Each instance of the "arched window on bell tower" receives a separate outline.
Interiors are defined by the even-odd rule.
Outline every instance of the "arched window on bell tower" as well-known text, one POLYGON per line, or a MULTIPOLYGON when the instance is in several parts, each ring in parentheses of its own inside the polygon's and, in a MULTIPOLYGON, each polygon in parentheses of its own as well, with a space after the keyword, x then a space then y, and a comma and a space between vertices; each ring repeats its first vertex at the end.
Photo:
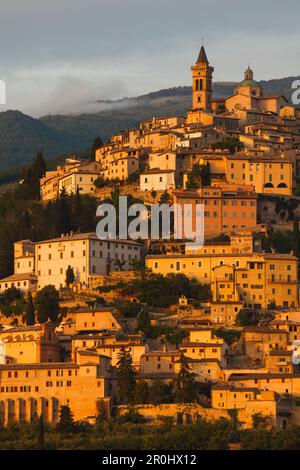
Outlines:
POLYGON ((199 81, 197 78, 195 81, 195 90, 198 91, 199 89, 199 81))
POLYGON ((200 79, 200 91, 204 90, 203 89, 203 79, 200 79))

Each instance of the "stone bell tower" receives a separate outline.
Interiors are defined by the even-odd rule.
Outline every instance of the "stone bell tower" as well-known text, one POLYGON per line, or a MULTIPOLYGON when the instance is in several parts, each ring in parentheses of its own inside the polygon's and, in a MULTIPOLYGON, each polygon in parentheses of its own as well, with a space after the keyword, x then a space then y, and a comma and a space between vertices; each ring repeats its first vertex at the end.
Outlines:
POLYGON ((211 110, 212 96, 212 76, 214 68, 210 66, 208 61, 204 47, 202 46, 199 53, 197 61, 195 65, 191 67, 192 73, 192 109, 195 110, 200 109, 207 110, 211 110))

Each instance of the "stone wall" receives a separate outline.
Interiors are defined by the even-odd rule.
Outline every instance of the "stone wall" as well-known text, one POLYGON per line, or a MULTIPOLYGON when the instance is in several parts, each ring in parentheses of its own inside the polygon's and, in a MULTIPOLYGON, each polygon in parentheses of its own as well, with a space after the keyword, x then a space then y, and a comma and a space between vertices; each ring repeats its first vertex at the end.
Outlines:
MULTIPOLYGON (((173 404, 150 405, 124 406, 118 406, 118 415, 124 415, 129 411, 136 412, 149 419, 154 421, 166 417, 172 418, 174 424, 189 424, 197 422, 198 418, 200 417, 209 422, 215 421, 221 418, 231 419, 227 409, 216 409, 202 406, 196 403, 177 403, 173 404)), ((240 422, 242 428, 247 429, 252 428, 252 416, 257 413, 260 413, 267 418, 269 425, 276 425, 276 401, 264 401, 254 400, 246 403, 246 407, 243 409, 238 409, 238 419, 240 422)))

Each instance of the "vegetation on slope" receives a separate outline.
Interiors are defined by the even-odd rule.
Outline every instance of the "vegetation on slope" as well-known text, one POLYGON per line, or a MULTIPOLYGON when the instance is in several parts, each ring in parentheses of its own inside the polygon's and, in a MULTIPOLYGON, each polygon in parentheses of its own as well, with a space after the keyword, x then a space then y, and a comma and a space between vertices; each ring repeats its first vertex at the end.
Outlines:
MULTIPOLYGON (((115 101, 99 101, 99 108, 106 109, 93 114, 53 115, 35 119, 18 111, 9 111, 0 113, 0 169, 3 170, 24 165, 30 162, 32 153, 43 150, 46 160, 70 152, 79 152, 84 151, 95 136, 99 134, 106 140, 110 138, 113 133, 123 130, 128 127, 133 127, 143 120, 151 119, 154 115, 159 116, 184 114, 191 107, 191 87, 185 86, 162 90, 134 98, 126 98, 115 101)), ((266 94, 285 94, 289 99, 292 91, 291 84, 297 77, 289 77, 281 79, 262 82, 266 94)), ((214 83, 214 97, 232 95, 237 83, 214 83)))

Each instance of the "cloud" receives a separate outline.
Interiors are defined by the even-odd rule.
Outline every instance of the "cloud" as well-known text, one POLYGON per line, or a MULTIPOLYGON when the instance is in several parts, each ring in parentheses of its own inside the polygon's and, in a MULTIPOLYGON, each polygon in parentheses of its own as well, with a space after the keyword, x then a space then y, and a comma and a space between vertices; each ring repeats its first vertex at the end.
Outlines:
POLYGON ((190 83, 190 66, 195 60, 203 37, 210 62, 215 66, 214 80, 240 80, 245 67, 250 61, 258 80, 299 74, 296 58, 300 52, 300 33, 298 25, 300 5, 298 0, 291 0, 285 3, 280 0, 271 0, 244 2, 240 0, 187 0, 183 3, 178 0, 77 0, 53 0, 45 2, 38 0, 11 0, 0 7, 0 79, 5 79, 7 86, 8 106, 36 115, 52 112, 72 111, 90 105, 89 102, 99 98, 119 98, 124 95, 133 96, 162 88, 190 83))

